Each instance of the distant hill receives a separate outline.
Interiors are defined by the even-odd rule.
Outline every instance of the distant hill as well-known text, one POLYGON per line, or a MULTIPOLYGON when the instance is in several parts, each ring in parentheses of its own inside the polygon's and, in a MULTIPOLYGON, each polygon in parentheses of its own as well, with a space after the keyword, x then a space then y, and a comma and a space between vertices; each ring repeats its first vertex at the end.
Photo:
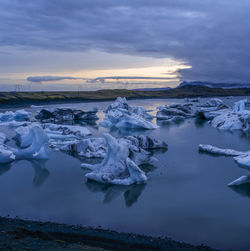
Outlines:
POLYGON ((170 87, 163 87, 161 88, 145 88, 133 89, 133 91, 163 91, 171 89, 170 87))
POLYGON ((135 99, 158 98, 175 98, 198 97, 204 97, 227 96, 250 96, 250 88, 233 88, 229 89, 219 88, 213 88, 205 86, 197 85, 185 85, 178 88, 171 88, 167 90, 149 91, 139 91, 124 89, 117 89, 93 91, 66 92, 0 92, 0 106, 4 105, 15 106, 20 106, 34 104, 62 103, 71 102, 98 101, 113 100, 119 96, 128 98, 129 99, 135 99))
POLYGON ((185 86, 203 86, 211 88, 221 88, 225 89, 242 88, 250 88, 250 84, 244 83, 213 83, 209 82, 195 81, 183 81, 177 88, 185 86))

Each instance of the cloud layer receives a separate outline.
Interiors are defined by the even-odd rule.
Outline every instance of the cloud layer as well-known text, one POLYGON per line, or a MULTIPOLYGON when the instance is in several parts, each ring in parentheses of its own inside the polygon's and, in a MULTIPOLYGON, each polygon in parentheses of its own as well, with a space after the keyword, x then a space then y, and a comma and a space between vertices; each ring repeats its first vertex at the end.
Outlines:
MULTIPOLYGON (((17 1, 1 0, 0 5, 0 53, 6 53, 2 48, 23 48, 28 53, 37 50, 43 50, 75 52, 80 52, 95 49, 107 52, 158 58, 170 58, 182 61, 192 66, 192 69, 181 70, 182 79, 222 82, 228 81, 233 82, 250 82, 250 34, 249 30, 250 18, 249 12, 250 6, 250 0, 235 1, 231 0, 210 0, 206 1, 194 0, 158 0, 154 1, 144 0, 104 0, 29 0, 17 1)), ((0 57, 0 65, 4 64, 0 57)))

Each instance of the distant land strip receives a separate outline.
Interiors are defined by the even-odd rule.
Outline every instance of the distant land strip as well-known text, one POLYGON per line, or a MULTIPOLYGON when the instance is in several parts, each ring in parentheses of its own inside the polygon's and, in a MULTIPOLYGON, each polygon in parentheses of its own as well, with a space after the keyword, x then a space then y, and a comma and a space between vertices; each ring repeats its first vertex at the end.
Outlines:
POLYGON ((203 86, 195 86, 187 85, 182 87, 165 90, 155 90, 157 91, 149 90, 138 90, 116 89, 106 89, 94 91, 78 91, 70 92, 66 91, 58 92, 54 91, 34 92, 0 92, 0 106, 20 106, 32 104, 64 103, 69 102, 82 102, 99 101, 103 101, 112 100, 120 96, 129 99, 137 99, 160 98, 174 98, 197 97, 204 97, 227 96, 250 96, 250 88, 237 88, 229 89, 215 88, 211 88, 203 86))

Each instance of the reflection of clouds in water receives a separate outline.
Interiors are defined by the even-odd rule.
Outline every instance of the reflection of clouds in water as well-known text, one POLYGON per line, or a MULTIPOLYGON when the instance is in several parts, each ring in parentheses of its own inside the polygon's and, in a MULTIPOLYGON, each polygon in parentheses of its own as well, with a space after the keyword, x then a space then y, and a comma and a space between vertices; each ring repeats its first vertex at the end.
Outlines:
POLYGON ((250 198, 250 184, 243 184, 241 185, 235 186, 231 186, 230 189, 231 189, 235 192, 242 196, 242 197, 246 197, 250 198))
MULTIPOLYGON (((50 173, 48 169, 45 168, 45 167, 47 160, 25 160, 30 163, 35 172, 33 180, 33 185, 36 187, 38 187, 42 185, 48 177, 50 173)), ((4 174, 9 171, 10 171, 11 168, 13 163, 9 163, 11 164, 1 164, 0 169, 0 176, 4 174)), ((14 162, 17 163, 18 161, 14 162)))
POLYGON ((127 207, 129 207, 136 203, 146 185, 146 184, 133 185, 129 186, 122 186, 116 185, 104 184, 98 183, 94 181, 88 180, 85 184, 88 189, 92 192, 100 192, 104 193, 104 198, 103 202, 105 203, 109 203, 120 196, 122 194, 124 194, 125 203, 127 207))

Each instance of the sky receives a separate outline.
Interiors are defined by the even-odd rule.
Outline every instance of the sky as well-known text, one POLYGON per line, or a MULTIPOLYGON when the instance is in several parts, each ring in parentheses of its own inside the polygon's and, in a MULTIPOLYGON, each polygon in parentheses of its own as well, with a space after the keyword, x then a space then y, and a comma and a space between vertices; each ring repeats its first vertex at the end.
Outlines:
POLYGON ((68 90, 92 90, 106 88, 134 88, 176 86, 182 81, 199 81, 241 83, 250 83, 250 52, 249 48, 250 40, 250 0, 244 0, 188 0, 85 0, 0 0, 0 90, 12 90, 16 89, 35 90, 57 89, 68 90))

